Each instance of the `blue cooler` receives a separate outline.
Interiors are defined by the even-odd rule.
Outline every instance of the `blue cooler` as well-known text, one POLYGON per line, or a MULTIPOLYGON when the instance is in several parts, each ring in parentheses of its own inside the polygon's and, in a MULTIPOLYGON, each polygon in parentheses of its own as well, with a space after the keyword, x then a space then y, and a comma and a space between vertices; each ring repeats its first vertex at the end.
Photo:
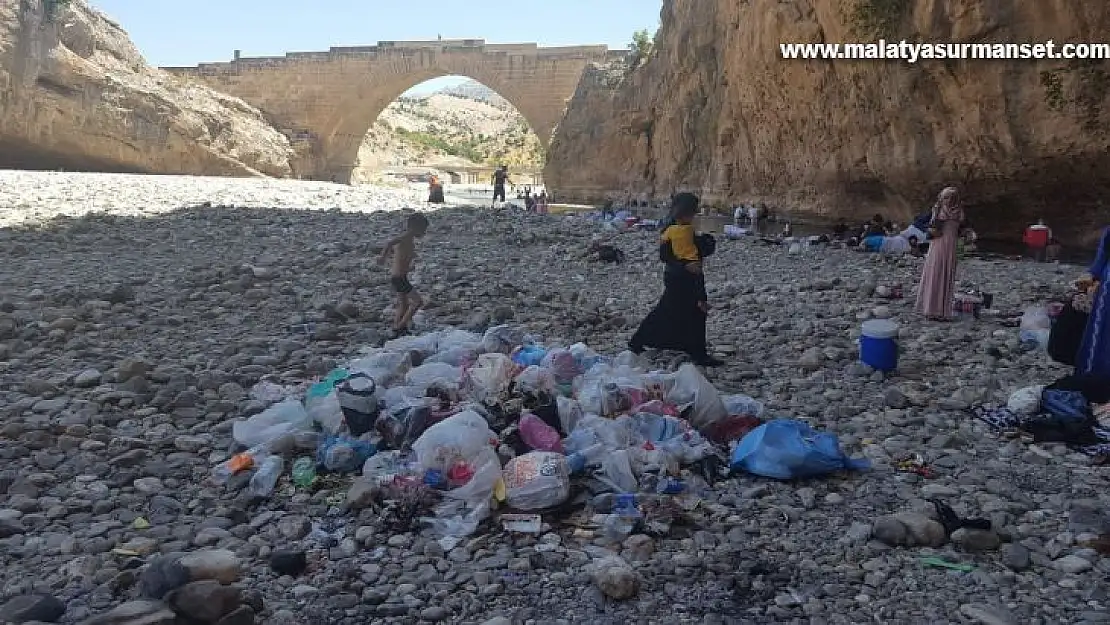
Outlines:
POLYGON ((898 355, 898 346, 896 340, 899 328, 898 324, 889 320, 876 319, 863 322, 860 340, 860 361, 878 371, 889 372, 897 369, 898 355))

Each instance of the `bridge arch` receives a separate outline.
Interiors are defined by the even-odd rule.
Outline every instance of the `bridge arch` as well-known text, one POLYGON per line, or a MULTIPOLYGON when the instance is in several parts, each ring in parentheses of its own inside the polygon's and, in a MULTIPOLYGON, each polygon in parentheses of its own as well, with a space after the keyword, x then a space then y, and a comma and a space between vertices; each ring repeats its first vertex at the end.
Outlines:
POLYGON ((333 48, 326 52, 290 53, 283 57, 239 58, 227 63, 203 64, 195 68, 165 68, 172 73, 196 80, 253 104, 291 137, 301 157, 295 168, 299 176, 349 183, 364 136, 383 110, 411 87, 441 76, 458 75, 478 81, 499 94, 519 111, 546 149, 588 64, 623 57, 624 51, 610 52, 606 46, 541 48, 534 44, 486 44, 482 39, 426 42, 379 42, 378 46, 333 48))

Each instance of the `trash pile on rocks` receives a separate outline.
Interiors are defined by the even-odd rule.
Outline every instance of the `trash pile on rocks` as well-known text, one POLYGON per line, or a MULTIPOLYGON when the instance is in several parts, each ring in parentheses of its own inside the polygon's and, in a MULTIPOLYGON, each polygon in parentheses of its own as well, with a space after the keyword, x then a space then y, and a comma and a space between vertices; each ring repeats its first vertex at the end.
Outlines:
POLYGON ((583 344, 546 347, 540 339, 503 324, 480 334, 454 329, 396 339, 365 353, 307 388, 302 404, 300 390, 262 381, 251 391, 254 397, 275 402, 263 411, 234 424, 232 433, 241 451, 212 469, 212 480, 246 490, 249 497, 271 497, 296 449, 316 451, 293 461, 290 478, 297 487, 310 488, 319 476, 359 474, 346 495, 347 509, 374 507, 400 525, 416 519, 431 527, 448 551, 498 509, 507 530, 540 533, 543 519, 535 513, 578 500, 602 515, 606 535, 618 542, 633 533, 654 496, 672 496, 684 506, 696 506, 699 493, 725 475, 723 446, 737 441, 732 466, 780 480, 866 466, 841 455, 835 436, 811 432, 801 421, 760 422, 764 406, 745 395, 721 396, 691 363, 673 372, 649 371, 645 361, 628 351, 609 359, 583 344))

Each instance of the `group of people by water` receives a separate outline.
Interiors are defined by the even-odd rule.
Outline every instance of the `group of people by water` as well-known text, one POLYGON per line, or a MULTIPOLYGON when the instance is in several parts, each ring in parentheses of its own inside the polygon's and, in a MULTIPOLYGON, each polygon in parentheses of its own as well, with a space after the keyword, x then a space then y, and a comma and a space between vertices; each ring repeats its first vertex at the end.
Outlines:
MULTIPOLYGON (((706 334, 706 321, 711 308, 705 284, 704 261, 716 248, 711 236, 696 234, 693 223, 699 212, 700 199, 691 193, 679 193, 673 197, 669 216, 660 224, 659 258, 664 265, 663 293, 657 304, 640 325, 629 342, 629 349, 636 353, 652 348, 686 352, 697 364, 715 366, 723 363, 710 355, 706 334)), ((930 211, 917 218, 911 226, 901 231, 878 215, 856 233, 843 224, 834 229, 834 237, 872 251, 883 251, 889 239, 899 238, 912 250, 926 251, 914 309, 928 321, 947 322, 955 319, 956 276, 961 242, 973 244, 977 237, 966 228, 968 222, 960 192, 956 187, 946 187, 940 193, 930 211)), ((1110 226, 1103 231, 1095 262, 1073 286, 1086 297, 1088 318, 1076 359, 1077 374, 1110 379, 1110 226)), ((1042 251, 1054 242, 1050 231, 1041 220, 1027 229, 1024 238, 1032 253, 1042 251)), ((743 217, 758 229, 760 207, 737 207, 736 221, 743 217)))

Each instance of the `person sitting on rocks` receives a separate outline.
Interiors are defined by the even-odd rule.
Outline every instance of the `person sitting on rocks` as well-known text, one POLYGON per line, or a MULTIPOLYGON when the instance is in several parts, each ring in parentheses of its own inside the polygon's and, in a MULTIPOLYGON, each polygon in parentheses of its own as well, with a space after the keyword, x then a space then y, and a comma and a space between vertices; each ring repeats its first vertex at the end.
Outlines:
POLYGON ((424 236, 429 226, 429 220, 423 215, 418 213, 409 216, 406 223, 406 231, 389 241, 384 248, 378 260, 378 265, 384 265, 390 254, 393 253, 393 263, 391 271, 391 284, 397 296, 393 328, 394 338, 399 337, 410 333, 410 326, 414 316, 423 305, 423 299, 415 290, 408 277, 415 259, 415 241, 424 236))
POLYGON ((704 278, 702 260, 706 255, 699 247, 693 224, 701 202, 695 194, 679 193, 674 198, 671 214, 672 224, 667 226, 660 238, 660 258, 665 263, 663 295, 655 307, 642 322, 630 340, 629 349, 638 355, 646 348, 669 349, 685 352, 693 358, 696 364, 709 367, 719 366, 723 363, 709 355, 706 337, 706 324, 709 307, 704 278))

